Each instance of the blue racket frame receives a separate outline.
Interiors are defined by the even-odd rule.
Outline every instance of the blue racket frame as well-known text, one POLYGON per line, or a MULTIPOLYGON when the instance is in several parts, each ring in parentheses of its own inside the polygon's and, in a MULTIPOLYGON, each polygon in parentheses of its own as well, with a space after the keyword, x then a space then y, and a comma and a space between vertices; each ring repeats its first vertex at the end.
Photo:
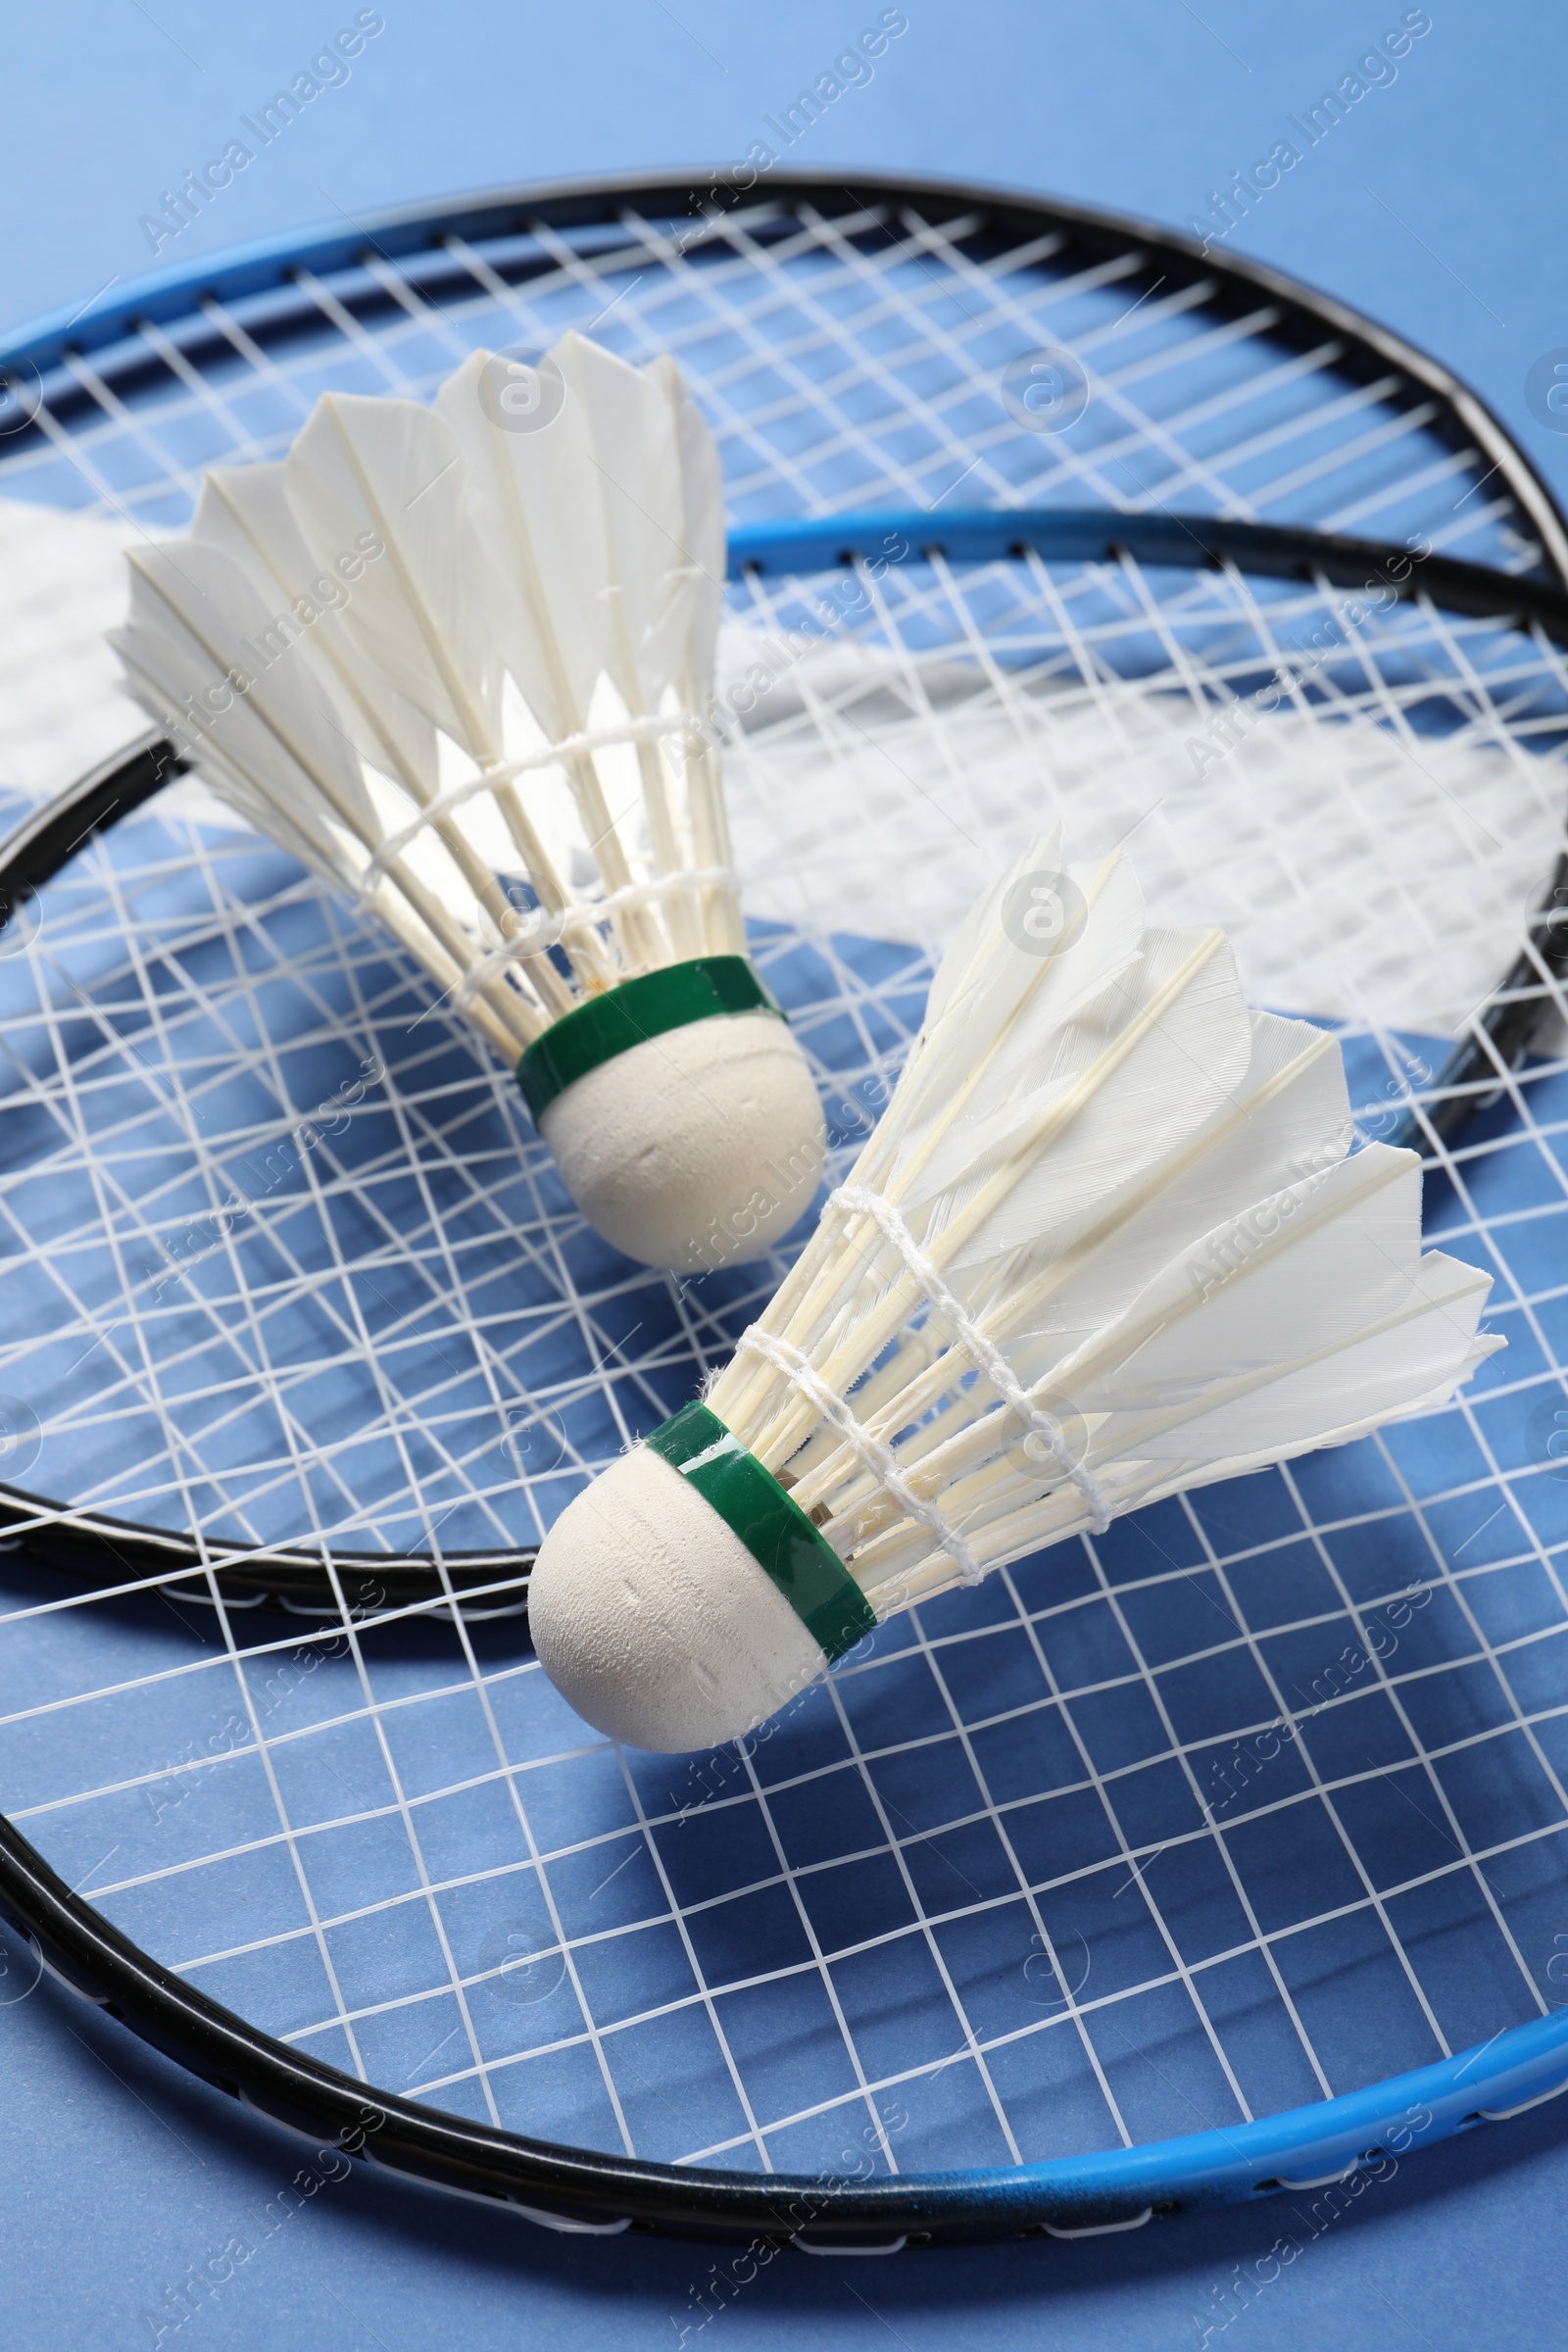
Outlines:
POLYGON ((1161 2216, 1384 2176, 1390 2162, 1486 2123, 1502 2122, 1568 2089, 1568 2009, 1514 2029, 1446 2060, 1339 2097, 1235 2127, 999 2172, 923 2173, 872 2180, 689 2170, 550 2145, 386 2096, 271 2039, 149 1959, 74 1893, 13 1825, 0 1818, 0 1912, 66 1990, 105 2010, 165 2054, 233 2098, 313 2140, 563 2231, 612 2234, 635 2229, 748 2242, 760 2236, 818 2251, 897 2252, 910 2246, 1015 2235, 1071 2238, 1133 2229, 1161 2216))

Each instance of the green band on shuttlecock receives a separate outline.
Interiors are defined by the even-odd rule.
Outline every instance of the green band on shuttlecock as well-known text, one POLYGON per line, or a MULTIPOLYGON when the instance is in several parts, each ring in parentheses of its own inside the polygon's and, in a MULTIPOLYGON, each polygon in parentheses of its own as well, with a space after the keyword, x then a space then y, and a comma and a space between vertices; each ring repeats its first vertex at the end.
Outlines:
POLYGON ((812 1635, 831 1664, 876 1626, 874 1612, 835 1550, 773 1476, 706 1405, 693 1401, 654 1432, 647 1442, 651 1448, 682 1473, 745 1545, 812 1635))
POLYGON ((694 958, 640 975, 584 1002, 559 1019, 524 1051, 515 1072, 535 1124, 552 1102, 585 1074, 649 1039, 710 1017, 761 1010, 787 1018, 746 957, 735 954, 694 958))

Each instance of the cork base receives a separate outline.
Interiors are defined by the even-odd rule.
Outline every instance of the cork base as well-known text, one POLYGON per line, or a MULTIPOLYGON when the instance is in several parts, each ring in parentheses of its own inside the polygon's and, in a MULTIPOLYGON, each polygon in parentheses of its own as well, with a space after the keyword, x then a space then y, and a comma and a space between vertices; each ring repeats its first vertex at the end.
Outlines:
POLYGON ((680 1472, 644 1446, 619 1459, 569 1506, 547 1535, 534 1568, 529 1598, 530 1633, 544 1671, 575 1711, 598 1730, 629 1744, 669 1753, 706 1748, 748 1733, 822 1673, 827 1660, 803 1622, 732 1530, 680 1472))
POLYGON ((626 1255, 647 1264, 689 1273, 746 1261, 781 1238, 808 1212, 815 1194, 826 1148, 825 1123, 810 1072, 785 1022, 761 1011, 703 1019, 647 1040, 585 1074, 549 1104, 540 1125, 572 1199, 592 1225, 626 1255))

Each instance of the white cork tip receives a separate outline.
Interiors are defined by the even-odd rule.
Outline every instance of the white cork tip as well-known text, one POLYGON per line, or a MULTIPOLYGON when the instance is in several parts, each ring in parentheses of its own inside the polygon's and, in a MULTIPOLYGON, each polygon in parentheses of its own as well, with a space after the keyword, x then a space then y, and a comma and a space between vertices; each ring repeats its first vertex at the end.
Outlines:
POLYGON ((660 1455, 641 1446, 617 1461, 570 1504, 547 1535, 533 1569, 529 1597, 530 1634, 540 1662, 562 1695, 594 1729, 630 1745, 670 1753, 705 1749, 748 1733, 824 1672, 826 1660, 814 1638, 731 1528, 680 1473, 660 1455))
POLYGON ((786 1024, 772 1013, 759 1011, 706 1018, 647 1040, 577 1079, 544 1110, 540 1127, 572 1199, 595 1229, 628 1256, 653 1266, 693 1273, 753 1258, 794 1227, 811 1204, 826 1152, 825 1123, 810 1070, 786 1024))

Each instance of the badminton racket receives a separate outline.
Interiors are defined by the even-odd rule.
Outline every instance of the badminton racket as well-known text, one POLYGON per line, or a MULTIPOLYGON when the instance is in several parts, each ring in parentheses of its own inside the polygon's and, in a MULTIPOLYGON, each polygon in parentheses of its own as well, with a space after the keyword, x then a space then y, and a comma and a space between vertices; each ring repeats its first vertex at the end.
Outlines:
POLYGON ((664 180, 496 198, 210 264, 12 348, 0 494, 177 529, 206 464, 278 456, 323 388, 425 394, 479 343, 531 362, 571 324, 636 361, 673 351, 721 442, 733 523, 717 725, 757 962, 815 1064, 839 1174, 877 1115, 917 1028, 933 956, 1000 863, 1057 813, 1087 856, 1126 840, 1158 919, 1223 923, 1254 1001, 1338 1031, 1361 1132, 1425 1148, 1429 1236, 1491 1272, 1505 1350, 1444 1415, 1140 1514, 890 1624, 754 1740, 698 1759, 616 1752, 569 1716, 526 1646, 526 1566, 541 1533, 594 1472, 687 1399, 777 1286, 788 1250, 677 1283, 617 1259, 571 1211, 506 1072, 375 926, 229 813, 151 737, 32 814, 2 851, 0 1902, 43 1968, 273 2122, 555 2229, 689 2230, 865 2251, 990 2233, 1074 2234, 1281 2189, 1353 2195, 1392 2157, 1564 2088, 1562 1586, 1559 960, 1568 615, 1561 518, 1501 427, 1422 354, 1277 274, 1108 217, 963 188, 772 175, 749 193, 664 180))

